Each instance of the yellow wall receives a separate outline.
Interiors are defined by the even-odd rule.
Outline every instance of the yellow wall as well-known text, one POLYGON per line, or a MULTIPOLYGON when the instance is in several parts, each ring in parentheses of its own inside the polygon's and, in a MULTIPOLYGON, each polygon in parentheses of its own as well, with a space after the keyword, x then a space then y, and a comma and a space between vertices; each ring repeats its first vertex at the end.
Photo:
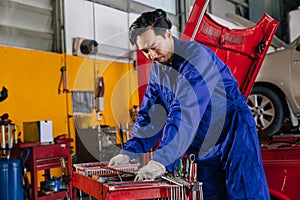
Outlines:
MULTIPOLYGON (((23 131, 22 123, 26 121, 49 120, 53 120, 53 130, 54 136, 68 132, 68 115, 72 116, 72 109, 71 94, 58 94, 58 88, 61 75, 61 67, 66 66, 68 75, 69 90, 94 90, 94 76, 104 76, 105 86, 105 108, 100 124, 104 124, 115 127, 118 122, 125 123, 129 121, 129 113, 128 109, 134 105, 138 105, 137 82, 137 71, 132 69, 132 64, 100 60, 72 56, 68 56, 61 54, 0 46, 0 72, 1 76, 0 81, 0 87, 5 86, 8 90, 8 98, 0 103, 0 115, 8 113, 12 122, 16 124, 21 132, 23 131)), ((69 121, 71 137, 75 139, 74 121, 74 117, 70 117, 69 121)), ((90 126, 98 124, 95 113, 90 115, 90 126)))
POLYGON ((22 123, 27 121, 48 120, 52 120, 54 136, 67 132, 67 120, 66 103, 64 95, 58 95, 58 86, 60 78, 60 69, 63 64, 63 57, 59 54, 34 51, 0 46, 0 87, 5 86, 8 90, 8 98, 2 102, 0 102, 0 116, 4 113, 8 113, 12 122, 18 126, 20 131, 22 131, 22 123))
MULTIPOLYGON (((93 91, 95 86, 95 77, 103 76, 105 88, 104 97, 104 109, 102 119, 99 124, 103 125, 116 126, 117 122, 124 124, 129 121, 129 109, 134 105, 138 105, 137 82, 137 71, 133 69, 133 65, 132 64, 93 59, 71 56, 67 56, 67 69, 69 77, 69 83, 73 86, 71 90, 86 90, 93 91)), ((94 112, 91 116, 91 126, 97 124, 96 115, 94 112)))

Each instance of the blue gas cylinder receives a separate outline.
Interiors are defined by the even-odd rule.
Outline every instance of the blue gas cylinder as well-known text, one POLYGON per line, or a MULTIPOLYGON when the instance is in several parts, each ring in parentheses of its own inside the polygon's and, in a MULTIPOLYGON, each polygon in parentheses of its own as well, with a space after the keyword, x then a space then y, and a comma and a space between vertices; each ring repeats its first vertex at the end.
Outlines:
POLYGON ((24 198, 24 192, 22 182, 22 178, 23 176, 21 162, 19 159, 1 159, 0 162, 0 199, 3 200, 23 200, 24 198))

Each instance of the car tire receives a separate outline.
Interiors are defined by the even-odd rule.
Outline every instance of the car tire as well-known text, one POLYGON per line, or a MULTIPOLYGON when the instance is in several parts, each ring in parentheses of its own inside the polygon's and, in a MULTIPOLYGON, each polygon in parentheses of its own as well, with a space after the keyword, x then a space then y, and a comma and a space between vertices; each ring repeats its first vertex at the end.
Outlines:
POLYGON ((254 86, 248 98, 247 103, 252 113, 258 127, 261 127, 266 135, 270 137, 278 132, 279 132, 283 125, 284 117, 284 112, 280 97, 272 90, 266 87, 260 86, 254 86))

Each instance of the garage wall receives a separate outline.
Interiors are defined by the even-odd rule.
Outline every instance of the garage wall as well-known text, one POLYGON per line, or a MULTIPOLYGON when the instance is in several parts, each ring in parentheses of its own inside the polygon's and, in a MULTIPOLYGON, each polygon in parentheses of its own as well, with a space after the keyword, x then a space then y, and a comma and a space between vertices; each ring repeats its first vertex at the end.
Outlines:
MULTIPOLYGON (((68 64, 69 83, 72 91, 94 91, 95 84, 94 75, 96 72, 96 77, 103 76, 105 89, 104 94, 104 111, 102 111, 103 116, 100 124, 104 125, 115 126, 119 123, 124 124, 130 122, 129 113, 129 109, 138 104, 137 87, 137 72, 132 64, 120 62, 113 62, 106 60, 99 60, 83 58, 81 57, 67 56, 66 60, 68 64)), ((76 117, 89 117, 89 127, 97 126, 95 109, 91 114, 73 115, 75 120, 76 117)))
POLYGON ((64 133, 67 133, 67 116, 65 96, 58 94, 58 86, 60 78, 60 69, 63 65, 63 58, 61 54, 52 53, 33 50, 27 50, 16 48, 6 47, 0 46, 0 72, 1 76, 0 81, 0 87, 5 86, 8 90, 8 98, 0 103, 0 114, 8 113, 12 122, 16 124, 19 128, 19 131, 23 132, 22 123, 28 121, 49 120, 53 120, 53 128, 54 136, 64 133))
MULTIPOLYGON (((69 90, 85 90, 94 91, 94 81, 93 77, 95 71, 97 76, 103 76, 105 81, 105 107, 101 124, 112 126, 116 126, 117 123, 124 123, 129 122, 129 109, 134 105, 138 105, 137 88, 137 71, 133 69, 132 64, 82 58, 83 57, 66 56, 60 54, 31 50, 26 50, 17 48, 5 47, 0 47, 0 72, 1 76, 0 83, 0 87, 5 86, 8 90, 8 98, 0 103, 0 114, 8 113, 12 122, 18 126, 20 132, 23 132, 23 122, 29 121, 48 120, 52 120, 54 137, 60 134, 68 133, 68 121, 70 119, 71 137, 75 137, 74 128, 74 117, 72 113, 71 94, 58 94, 58 88, 61 75, 61 68, 67 62, 69 90), (66 95, 68 95, 68 101, 66 101, 66 95), (113 110, 118 111, 113 113, 113 110)), ((89 127, 97 125, 96 116, 95 112, 89 115, 90 118, 89 127)))
POLYGON ((93 2, 78 0, 65 0, 65 13, 66 35, 66 44, 67 54, 72 55, 72 42, 73 38, 78 37, 89 39, 94 39, 100 44, 99 48, 99 52, 98 56, 101 58, 112 59, 123 57, 123 53, 124 54, 128 53, 128 49, 131 50, 134 48, 129 46, 128 34, 128 30, 129 24, 138 16, 134 14, 129 14, 123 11, 122 11, 98 4, 94 4, 93 2))

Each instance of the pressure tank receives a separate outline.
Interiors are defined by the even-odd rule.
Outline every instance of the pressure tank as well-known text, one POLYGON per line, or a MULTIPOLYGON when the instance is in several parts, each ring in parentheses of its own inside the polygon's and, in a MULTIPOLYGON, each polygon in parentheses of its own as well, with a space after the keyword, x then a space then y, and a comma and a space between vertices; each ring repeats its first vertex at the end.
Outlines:
POLYGON ((23 200, 24 198, 24 192, 22 182, 22 178, 23 176, 21 162, 19 159, 5 159, 5 158, 0 160, 0 199, 3 200, 23 200))

